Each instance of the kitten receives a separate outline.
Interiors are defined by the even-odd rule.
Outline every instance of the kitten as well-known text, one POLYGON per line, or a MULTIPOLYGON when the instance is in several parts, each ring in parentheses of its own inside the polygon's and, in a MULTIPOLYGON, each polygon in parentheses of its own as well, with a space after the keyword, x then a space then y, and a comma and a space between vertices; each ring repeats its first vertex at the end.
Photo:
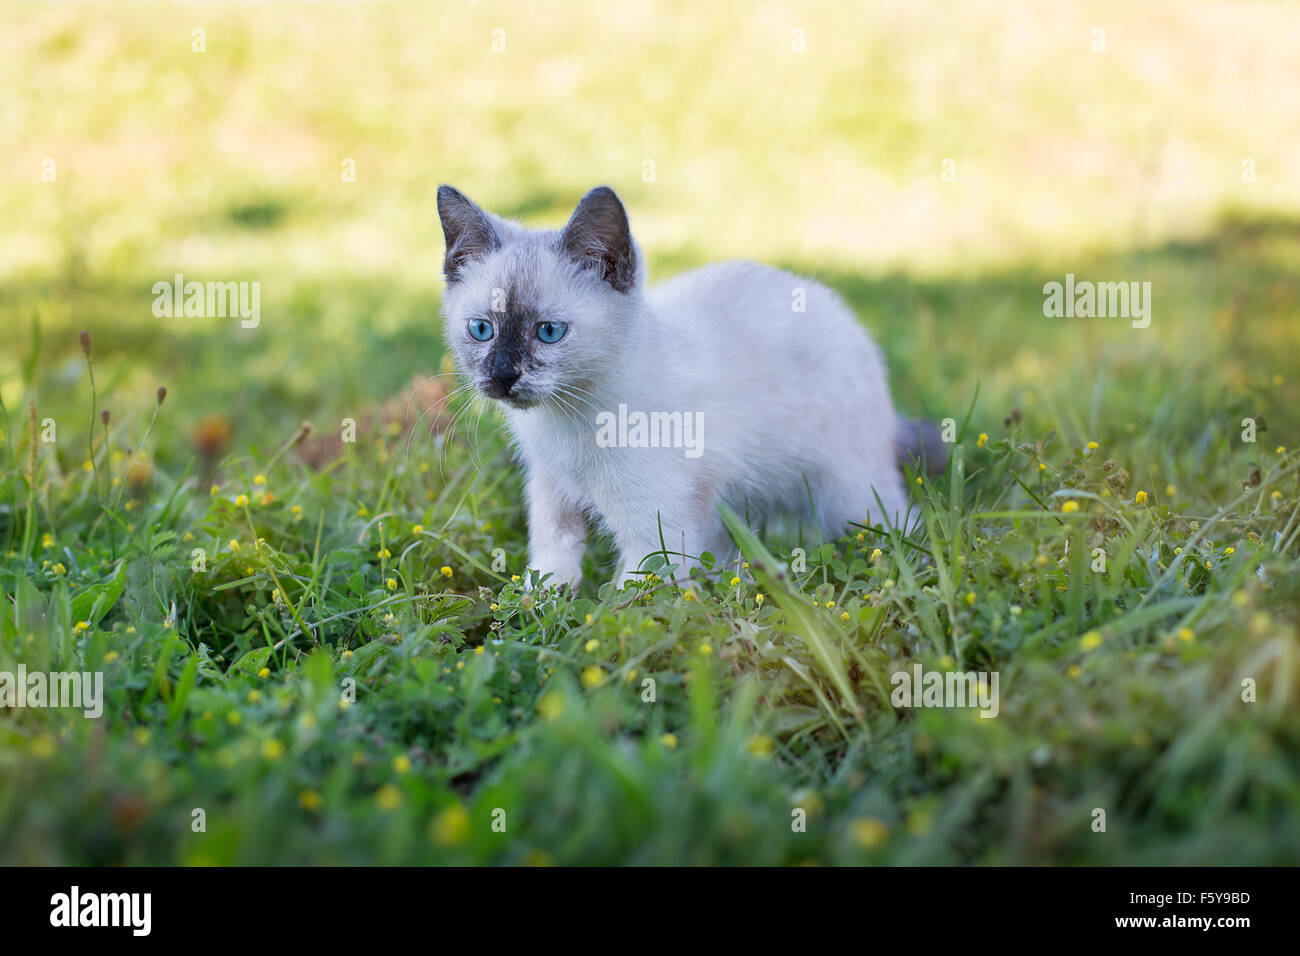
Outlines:
POLYGON ((721 501, 755 524, 778 512, 816 520, 830 539, 844 534, 848 520, 903 525, 908 506, 899 465, 902 454, 923 455, 937 469, 946 455, 931 426, 907 422, 900 431, 878 350, 839 295, 818 283, 755 263, 714 264, 647 289, 645 264, 620 200, 610 188, 598 187, 585 196, 562 231, 529 230, 482 210, 451 186, 438 189, 438 207, 446 241, 444 313, 447 339, 460 368, 483 395, 501 404, 527 475, 529 567, 569 585, 579 581, 589 518, 614 537, 620 556, 618 582, 633 580, 644 557, 665 551, 688 570, 705 550, 721 558, 733 549, 715 505, 721 501))

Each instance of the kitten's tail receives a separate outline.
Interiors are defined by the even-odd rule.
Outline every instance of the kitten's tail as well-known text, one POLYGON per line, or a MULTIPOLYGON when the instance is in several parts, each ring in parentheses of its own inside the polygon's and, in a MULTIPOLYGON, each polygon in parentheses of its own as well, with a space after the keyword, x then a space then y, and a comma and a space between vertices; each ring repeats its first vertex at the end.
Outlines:
POLYGON ((937 424, 919 419, 900 419, 895 443, 897 464, 901 469, 907 466, 918 467, 931 477, 940 474, 945 470, 948 459, 948 449, 941 436, 941 430, 937 424))

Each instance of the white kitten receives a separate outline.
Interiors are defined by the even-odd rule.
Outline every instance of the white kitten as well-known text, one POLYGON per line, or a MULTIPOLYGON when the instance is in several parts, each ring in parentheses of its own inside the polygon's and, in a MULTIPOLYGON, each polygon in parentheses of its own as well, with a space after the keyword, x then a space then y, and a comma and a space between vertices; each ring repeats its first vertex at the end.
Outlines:
MULTIPOLYGON (((486 213, 450 186, 441 186, 437 201, 446 239, 446 335, 460 368, 484 395, 501 403, 527 473, 530 567, 566 583, 579 580, 589 518, 613 536, 620 553, 619 582, 630 579, 646 555, 664 551, 688 569, 705 550, 721 557, 733 549, 715 506, 722 501, 754 525, 779 512, 815 520, 830 539, 844 534, 847 520, 903 525, 908 506, 895 449, 900 434, 879 352, 842 299, 816 282, 751 262, 713 265, 646 289, 644 264, 619 198, 605 186, 587 193, 562 232, 531 230, 486 213)), ((916 452, 923 450, 919 426, 911 425, 916 452)), ((936 465, 944 454, 931 445, 924 449, 936 465)))

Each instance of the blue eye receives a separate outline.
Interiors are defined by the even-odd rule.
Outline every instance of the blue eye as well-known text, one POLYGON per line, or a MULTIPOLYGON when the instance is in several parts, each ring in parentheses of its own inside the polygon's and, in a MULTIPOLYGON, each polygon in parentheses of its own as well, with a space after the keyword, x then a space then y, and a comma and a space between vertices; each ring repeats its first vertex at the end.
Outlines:
POLYGON ((468 331, 471 337, 479 341, 488 341, 494 336, 494 329, 491 322, 482 318, 474 318, 469 321, 468 326, 468 331))
POLYGON ((563 338, 567 331, 567 324, 563 322, 549 321, 545 321, 538 324, 536 330, 538 339, 543 342, 549 344, 553 344, 563 338))

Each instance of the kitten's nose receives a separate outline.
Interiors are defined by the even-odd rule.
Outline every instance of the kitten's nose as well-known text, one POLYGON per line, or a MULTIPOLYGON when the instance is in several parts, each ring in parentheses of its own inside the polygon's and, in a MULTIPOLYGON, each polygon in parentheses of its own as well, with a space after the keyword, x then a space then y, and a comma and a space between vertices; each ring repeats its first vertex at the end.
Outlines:
POLYGON ((492 378, 503 390, 508 395, 513 385, 519 380, 520 375, 517 371, 509 370, 498 372, 494 370, 492 378))
POLYGON ((510 390, 520 377, 517 365, 499 351, 492 359, 491 370, 491 377, 502 389, 508 395, 510 390))

